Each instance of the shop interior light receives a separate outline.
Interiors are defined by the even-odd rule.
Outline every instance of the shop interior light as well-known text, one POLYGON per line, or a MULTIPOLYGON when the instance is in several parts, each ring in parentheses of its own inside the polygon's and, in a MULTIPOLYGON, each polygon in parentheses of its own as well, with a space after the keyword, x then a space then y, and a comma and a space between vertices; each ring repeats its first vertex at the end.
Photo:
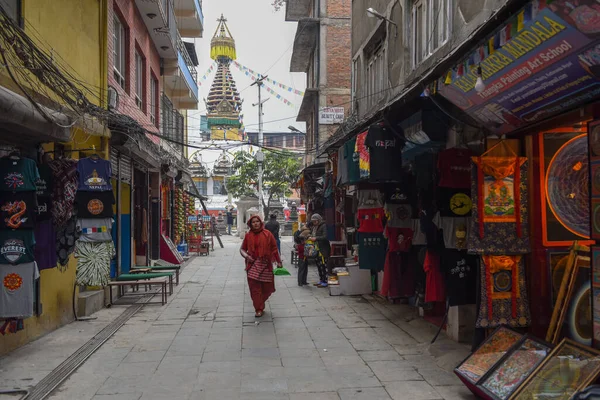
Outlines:
POLYGON ((483 80, 482 75, 482 70, 480 64, 477 69, 477 79, 475 85, 475 90, 479 93, 483 92, 485 90, 486 86, 483 80))

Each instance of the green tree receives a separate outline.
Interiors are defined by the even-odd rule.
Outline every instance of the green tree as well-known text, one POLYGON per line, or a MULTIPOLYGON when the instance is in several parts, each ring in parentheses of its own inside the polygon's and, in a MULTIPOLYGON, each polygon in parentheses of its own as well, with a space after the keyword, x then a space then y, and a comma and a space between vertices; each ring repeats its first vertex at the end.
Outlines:
MULTIPOLYGON (((299 156, 290 152, 280 151, 275 152, 266 150, 268 151, 264 151, 265 157, 263 164, 263 207, 265 215, 269 215, 269 204, 271 200, 276 198, 291 195, 290 187, 297 177, 301 168, 301 161, 299 156)), ((234 196, 240 198, 244 196, 258 196, 258 164, 254 156, 246 151, 241 151, 235 154, 232 167, 233 171, 233 175, 227 179, 227 190, 234 196)))

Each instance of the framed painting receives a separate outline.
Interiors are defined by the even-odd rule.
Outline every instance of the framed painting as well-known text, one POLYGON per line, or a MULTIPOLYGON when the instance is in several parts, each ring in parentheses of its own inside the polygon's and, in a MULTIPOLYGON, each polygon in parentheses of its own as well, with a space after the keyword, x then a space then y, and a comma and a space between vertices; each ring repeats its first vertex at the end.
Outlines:
POLYGON ((508 350, 520 340, 523 336, 522 334, 503 326, 501 326, 494 331, 481 345, 454 370, 455 373, 468 388, 476 394, 478 394, 478 390, 475 386, 484 375, 505 355, 508 350))
POLYGON ((525 335, 522 339, 505 354, 480 380, 476 385, 489 399, 498 400, 507 400, 510 396, 541 363, 551 351, 554 346, 529 336, 525 335))
POLYGON ((541 133, 539 137, 540 161, 540 178, 541 204, 544 246, 570 246, 576 239, 585 244, 591 244, 590 237, 590 227, 589 182, 590 170, 588 152, 588 136, 584 129, 563 129, 541 133))
POLYGON ((592 316, 593 338, 593 347, 600 350, 600 246, 591 246, 591 257, 592 269, 591 273, 592 287, 592 316))
POLYGON ((531 400, 545 399, 560 400, 569 400, 575 392, 587 386, 594 381, 600 372, 600 351, 581 345, 569 339, 564 339, 539 365, 533 373, 529 375, 526 379, 508 399, 531 400))
POLYGON ((600 240, 600 198, 594 198, 592 197, 590 201, 591 205, 590 204, 591 212, 591 230, 592 238, 600 240))
POLYGON ((600 120, 595 120, 588 122, 588 126, 590 157, 592 161, 595 159, 600 160, 600 120))
POLYGON ((590 162, 590 175, 591 197, 594 198, 600 198, 600 160, 590 162))
POLYGON ((561 283, 563 278, 569 256, 569 248, 553 248, 547 250, 547 260, 549 281, 550 293, 550 307, 553 307, 556 302, 561 283))

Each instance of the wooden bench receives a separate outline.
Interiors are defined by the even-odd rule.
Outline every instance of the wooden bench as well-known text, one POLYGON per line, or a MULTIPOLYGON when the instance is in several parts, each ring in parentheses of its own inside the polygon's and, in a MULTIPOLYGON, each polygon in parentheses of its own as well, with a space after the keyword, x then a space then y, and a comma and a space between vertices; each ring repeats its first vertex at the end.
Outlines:
POLYGON ((298 267, 299 260, 298 256, 298 252, 296 249, 292 249, 291 252, 291 264, 295 266, 296 267, 298 267))
POLYGON ((136 266, 131 269, 129 273, 151 273, 155 271, 166 272, 175 272, 175 285, 179 285, 179 278, 181 267, 180 265, 165 265, 167 266, 159 265, 153 266, 136 266))
MULTIPOLYGON (((159 286, 159 291, 161 295, 161 304, 164 305, 167 303, 167 289, 168 277, 164 276, 166 277, 162 277, 144 280, 143 284, 146 285, 146 288, 152 288, 152 286, 159 286)), ((132 286, 132 290, 135 292, 139 282, 133 281, 112 281, 108 283, 110 295, 109 293, 109 305, 112 305, 112 290, 113 286, 118 287, 120 296, 123 297, 125 296, 124 286, 132 286)), ((143 296, 149 294, 147 293, 139 294, 129 293, 128 292, 127 296, 143 296)))
POLYGON ((147 280, 164 277, 168 278, 169 286, 169 295, 172 295, 173 291, 173 272, 145 272, 143 273, 138 273, 122 274, 116 277, 116 281, 131 282, 135 282, 132 284, 146 284, 147 280))

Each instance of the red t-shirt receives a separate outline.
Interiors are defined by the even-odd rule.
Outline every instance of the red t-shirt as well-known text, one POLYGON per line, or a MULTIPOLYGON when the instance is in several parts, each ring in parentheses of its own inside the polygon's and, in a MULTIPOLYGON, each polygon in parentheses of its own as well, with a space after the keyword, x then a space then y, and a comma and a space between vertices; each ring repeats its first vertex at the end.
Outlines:
POLYGON ((388 250, 391 252, 400 252, 398 251, 406 252, 410 249, 412 242, 413 234, 413 230, 409 228, 394 228, 386 225, 386 234, 388 241, 388 250))
POLYGON ((426 274, 425 302, 446 302, 446 297, 444 279, 440 269, 440 258, 438 254, 427 251, 423 267, 426 274))
POLYGON ((442 151, 438 155, 438 168, 440 176, 439 187, 462 188, 470 188, 471 182, 471 159, 472 153, 469 149, 457 148, 453 148, 442 151))
POLYGON ((383 219, 385 215, 383 208, 371 208, 369 209, 358 209, 358 215, 359 227, 358 232, 365 233, 379 233, 383 232, 383 219))

